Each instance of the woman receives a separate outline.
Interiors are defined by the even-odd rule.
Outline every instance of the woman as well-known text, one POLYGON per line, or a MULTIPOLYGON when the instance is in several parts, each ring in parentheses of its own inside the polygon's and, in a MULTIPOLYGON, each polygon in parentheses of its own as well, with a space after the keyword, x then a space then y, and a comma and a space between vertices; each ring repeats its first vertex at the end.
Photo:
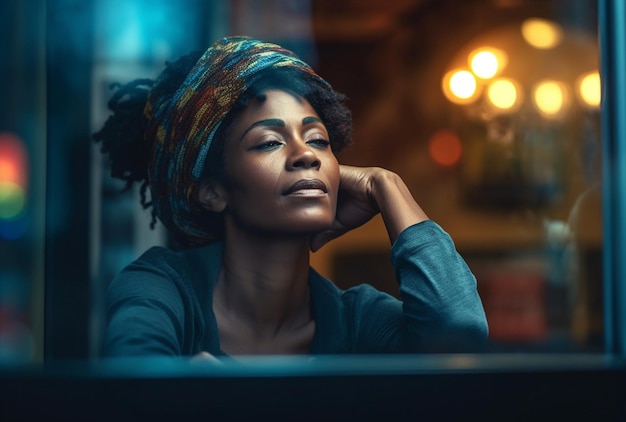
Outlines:
POLYGON ((487 325, 474 278, 446 233, 426 216, 398 175, 380 168, 359 168, 339 165, 334 154, 350 142, 351 121, 342 96, 293 53, 278 46, 244 37, 228 37, 216 42, 200 57, 189 55, 168 66, 155 82, 140 79, 120 89, 108 104, 114 113, 95 137, 111 157, 113 175, 132 183, 142 181, 142 201, 167 228, 178 246, 175 250, 154 246, 113 279, 108 291, 107 326, 104 351, 106 356, 168 355, 177 356, 221 356, 225 355, 379 353, 433 351, 445 346, 466 346, 486 337, 487 325), (392 244, 392 257, 400 287, 402 302, 365 284, 343 292, 309 267, 309 252, 365 222, 381 212, 392 244), (149 186, 151 203, 144 196, 149 186))

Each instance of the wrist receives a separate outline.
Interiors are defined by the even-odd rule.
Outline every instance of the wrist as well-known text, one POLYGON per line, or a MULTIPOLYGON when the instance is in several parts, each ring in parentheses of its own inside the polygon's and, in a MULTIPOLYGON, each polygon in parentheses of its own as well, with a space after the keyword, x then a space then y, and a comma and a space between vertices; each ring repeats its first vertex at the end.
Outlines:
POLYGON ((392 243, 403 230, 414 224, 427 220, 429 218, 414 199, 406 184, 399 175, 394 172, 382 168, 377 170, 372 174, 371 185, 371 194, 380 211, 392 243))
POLYGON ((378 207, 380 209, 385 200, 391 192, 398 190, 399 186, 405 186, 403 181, 395 172, 382 168, 378 167, 373 170, 370 180, 370 188, 369 192, 370 198, 378 207))

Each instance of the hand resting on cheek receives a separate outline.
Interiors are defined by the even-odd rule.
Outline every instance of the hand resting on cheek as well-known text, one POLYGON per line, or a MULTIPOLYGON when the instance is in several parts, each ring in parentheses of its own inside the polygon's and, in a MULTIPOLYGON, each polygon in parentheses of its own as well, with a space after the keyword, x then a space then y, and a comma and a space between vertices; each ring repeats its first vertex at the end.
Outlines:
POLYGON ((390 239, 392 243, 400 232, 409 226, 428 219, 425 213, 415 201, 404 183, 399 176, 388 170, 378 167, 359 167, 340 165, 340 182, 337 209, 335 219, 331 227, 313 236, 310 245, 312 251, 317 251, 326 243, 366 223, 380 212, 388 230, 390 239))

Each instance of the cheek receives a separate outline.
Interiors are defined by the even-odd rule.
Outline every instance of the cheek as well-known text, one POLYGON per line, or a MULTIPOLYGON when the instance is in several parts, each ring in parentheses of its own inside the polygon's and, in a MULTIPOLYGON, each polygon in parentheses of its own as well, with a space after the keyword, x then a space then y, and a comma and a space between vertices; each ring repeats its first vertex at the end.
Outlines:
POLYGON ((275 189, 276 183, 278 176, 276 169, 271 163, 255 161, 256 162, 243 162, 239 161, 236 167, 231 167, 227 173, 229 180, 229 189, 232 195, 242 198, 253 198, 266 196, 275 189))
POLYGON ((328 179, 329 183, 333 186, 332 188, 336 193, 338 190, 340 182, 340 168, 337 159, 333 157, 328 163, 328 179))
POLYGON ((334 166, 329 166, 329 169, 327 173, 327 180, 333 212, 336 210, 340 181, 340 172, 339 165, 335 162, 334 166))

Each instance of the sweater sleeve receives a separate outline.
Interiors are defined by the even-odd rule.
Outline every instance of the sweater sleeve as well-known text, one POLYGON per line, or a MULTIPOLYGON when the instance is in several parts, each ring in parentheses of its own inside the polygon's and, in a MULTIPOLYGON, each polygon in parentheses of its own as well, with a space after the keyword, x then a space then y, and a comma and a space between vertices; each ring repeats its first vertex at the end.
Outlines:
POLYGON ((159 255, 158 260, 147 258, 158 255, 156 250, 151 250, 143 257, 126 267, 112 282, 107 291, 106 329, 103 354, 108 357, 157 355, 162 356, 177 356, 187 353, 190 333, 193 333, 193 327, 187 327, 190 323, 188 313, 191 304, 187 304, 190 300, 184 285, 176 281, 180 277, 167 263, 164 256, 159 255))
POLYGON ((408 347, 428 351, 464 349, 483 342, 487 338, 488 330, 486 317, 477 289, 476 279, 461 256, 457 252, 450 236, 438 225, 432 221, 428 220, 410 227, 401 233, 392 248, 392 260, 400 286, 403 312, 406 326, 408 347))

